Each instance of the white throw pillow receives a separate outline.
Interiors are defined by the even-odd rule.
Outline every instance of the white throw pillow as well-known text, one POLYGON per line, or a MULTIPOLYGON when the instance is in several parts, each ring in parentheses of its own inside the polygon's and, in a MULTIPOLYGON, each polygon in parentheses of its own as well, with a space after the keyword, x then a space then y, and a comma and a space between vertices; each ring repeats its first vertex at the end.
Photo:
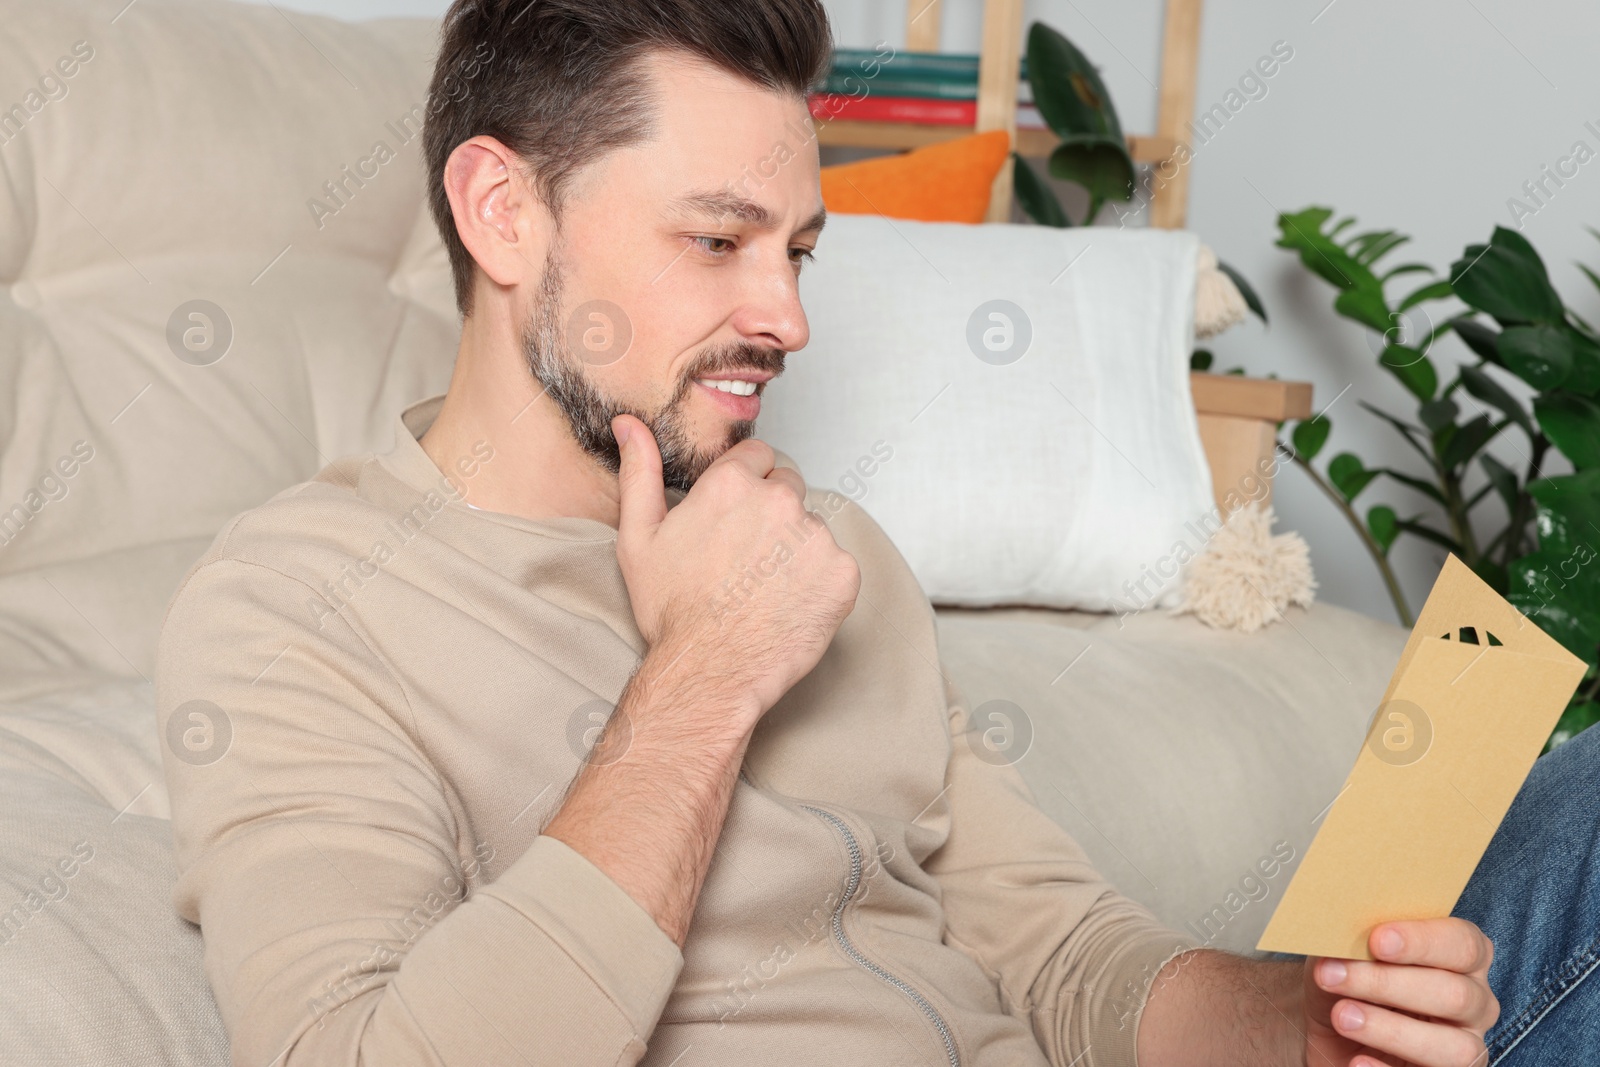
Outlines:
MULTIPOLYGON (((1212 490, 1188 383, 1198 238, 1192 232, 937 223, 835 215, 799 282, 812 337, 765 393, 759 434, 792 457, 810 484, 834 488, 860 503, 892 537, 935 603, 972 606, 1018 604, 1106 611, 1140 603, 1164 581, 1145 579, 1145 595, 1129 594, 1146 568, 1168 560, 1188 521, 1210 510, 1212 490)), ((1171 589, 1147 604, 1170 604, 1171 589)))

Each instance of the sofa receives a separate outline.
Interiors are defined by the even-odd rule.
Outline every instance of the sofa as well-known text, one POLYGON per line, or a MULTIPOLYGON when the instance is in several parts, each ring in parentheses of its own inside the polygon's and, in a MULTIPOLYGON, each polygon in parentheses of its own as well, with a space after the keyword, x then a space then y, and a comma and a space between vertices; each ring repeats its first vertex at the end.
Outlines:
MULTIPOLYGON (((425 206, 419 141, 437 22, 390 18, 355 24, 224 0, 0 0, 0 265, 0 903, 0 1060, 14 1064, 226 1064, 227 1042, 202 968, 201 933, 170 907, 175 875, 150 677, 160 620, 177 581, 227 520, 348 453, 387 448, 394 417, 405 404, 446 389, 459 330, 444 252, 425 206)), ((943 663, 974 707, 998 700, 1023 711, 1032 740, 1016 763, 1043 809, 1067 828, 1122 891, 1214 946, 1249 953, 1353 761, 1406 634, 1396 627, 1318 602, 1252 634, 1212 629, 1170 612, 1102 613, 1039 607, 938 607, 943 663)))

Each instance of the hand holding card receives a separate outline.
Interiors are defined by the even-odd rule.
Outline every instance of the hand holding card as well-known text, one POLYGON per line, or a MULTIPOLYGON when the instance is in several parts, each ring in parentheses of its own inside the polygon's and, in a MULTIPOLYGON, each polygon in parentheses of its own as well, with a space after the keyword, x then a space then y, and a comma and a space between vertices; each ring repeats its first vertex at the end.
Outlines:
POLYGON ((1258 943, 1258 950, 1369 960, 1368 935, 1382 921, 1448 917, 1587 667, 1496 593, 1451 554, 1422 609, 1353 768, 1258 943))

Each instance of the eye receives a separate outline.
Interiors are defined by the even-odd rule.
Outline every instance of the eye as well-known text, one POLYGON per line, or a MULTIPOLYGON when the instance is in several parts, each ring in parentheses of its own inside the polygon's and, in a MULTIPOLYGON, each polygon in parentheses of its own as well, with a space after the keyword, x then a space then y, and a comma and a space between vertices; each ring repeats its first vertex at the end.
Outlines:
POLYGON ((802 247, 794 247, 789 250, 790 259, 796 266, 800 266, 807 261, 815 261, 815 256, 813 250, 802 247))
POLYGON ((700 244, 703 249, 714 257, 720 258, 730 252, 736 247, 736 243, 730 238, 719 236, 695 236, 690 239, 700 244))

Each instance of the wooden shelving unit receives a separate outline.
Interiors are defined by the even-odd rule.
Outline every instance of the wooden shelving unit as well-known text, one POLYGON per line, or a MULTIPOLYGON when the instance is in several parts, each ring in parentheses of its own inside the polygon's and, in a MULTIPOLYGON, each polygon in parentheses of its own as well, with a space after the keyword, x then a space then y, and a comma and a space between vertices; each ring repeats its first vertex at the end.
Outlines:
MULTIPOLYGON (((1031 159, 1045 159, 1060 141, 1048 130, 1016 128, 1016 99, 1023 42, 1023 0, 985 0, 983 37, 980 55, 977 118, 975 127, 880 123, 837 119, 817 122, 821 145, 902 150, 922 147, 978 132, 1006 129, 1019 155, 1031 159)), ((1174 159, 1193 114, 1202 0, 1167 0, 1157 131, 1150 135, 1129 135, 1129 151, 1136 163, 1160 166, 1174 159)), ((1166 167, 1160 182, 1153 183, 1150 224, 1164 228, 1183 228, 1186 219, 1187 167, 1166 167)), ((938 51, 941 0, 908 0, 906 47, 912 51, 938 51)), ((1009 161, 997 178, 987 221, 1009 221, 1012 201, 1012 169, 1009 161)))

